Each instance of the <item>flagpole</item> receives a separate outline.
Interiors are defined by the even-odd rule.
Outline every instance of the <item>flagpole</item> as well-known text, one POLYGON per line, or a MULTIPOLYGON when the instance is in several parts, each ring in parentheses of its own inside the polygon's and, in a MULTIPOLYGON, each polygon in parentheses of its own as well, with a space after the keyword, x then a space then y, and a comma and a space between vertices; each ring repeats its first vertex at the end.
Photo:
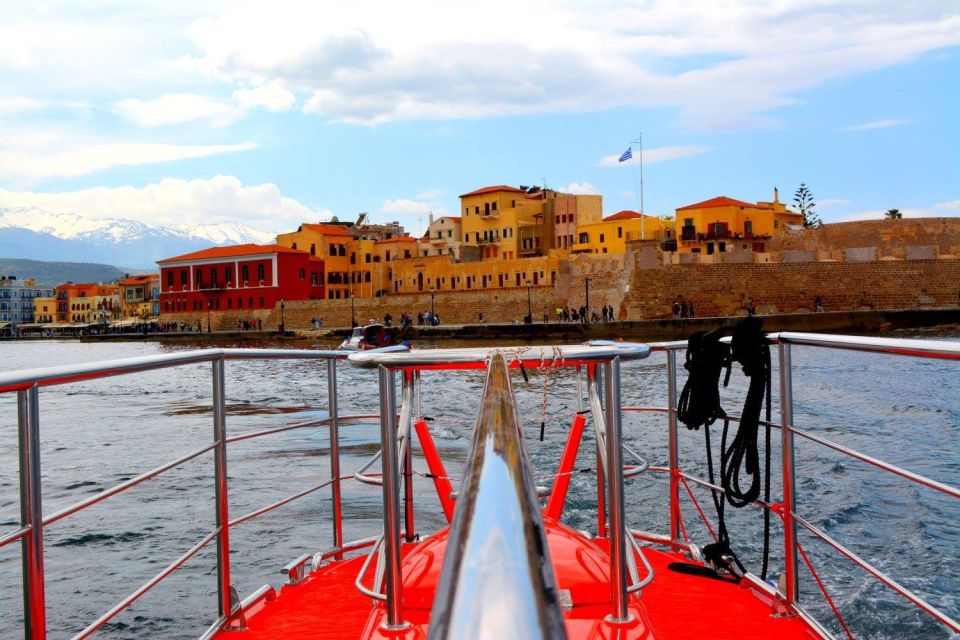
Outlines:
POLYGON ((639 144, 640 174, 639 187, 637 183, 636 162, 631 162, 634 177, 635 189, 639 211, 641 215, 641 240, 645 240, 644 215, 643 188, 643 160, 642 131, 636 140, 632 141, 631 144, 639 144))

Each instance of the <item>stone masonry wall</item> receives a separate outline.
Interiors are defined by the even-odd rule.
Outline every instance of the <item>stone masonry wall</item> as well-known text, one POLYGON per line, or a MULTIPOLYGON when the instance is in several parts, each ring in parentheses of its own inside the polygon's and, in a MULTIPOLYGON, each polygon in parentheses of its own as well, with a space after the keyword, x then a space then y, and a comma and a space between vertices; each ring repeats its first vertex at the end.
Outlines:
POLYGON ((679 298, 694 304, 697 317, 740 315, 746 313, 746 301, 752 298, 761 314, 805 312, 813 311, 814 297, 821 296, 825 311, 858 310, 881 310, 960 306, 960 260, 940 260, 853 262, 834 262, 746 264, 678 265, 662 270, 638 270, 633 273, 630 290, 619 313, 620 318, 637 319, 671 317, 673 302, 679 298))

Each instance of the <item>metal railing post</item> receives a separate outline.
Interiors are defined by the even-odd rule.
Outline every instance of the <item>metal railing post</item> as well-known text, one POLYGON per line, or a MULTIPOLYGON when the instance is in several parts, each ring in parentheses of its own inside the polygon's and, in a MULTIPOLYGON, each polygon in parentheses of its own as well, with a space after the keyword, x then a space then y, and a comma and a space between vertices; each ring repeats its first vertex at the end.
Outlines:
POLYGON ((625 622, 630 620, 627 597, 626 534, 623 493, 624 489, 622 451, 622 437, 621 420, 622 416, 620 392, 620 360, 615 356, 604 368, 603 378, 605 389, 604 395, 606 420, 607 485, 607 497, 609 517, 609 529, 611 592, 613 611, 608 618, 611 622, 625 622))
POLYGON ((46 638, 43 532, 40 462, 39 410, 39 387, 37 383, 28 388, 17 392, 18 404, 20 496, 21 527, 30 527, 30 533, 23 537, 21 543, 25 638, 36 640, 46 638))
MULTIPOLYGON (((332 358, 327 361, 328 400, 330 465, 332 500, 332 509, 334 518, 333 527, 333 547, 338 550, 343 544, 340 472, 337 394, 337 360, 332 358)), ((343 558, 342 553, 337 553, 334 558, 338 560, 343 558)))
POLYGON ((793 418, 792 375, 791 352, 789 343, 780 342, 778 346, 780 387, 782 475, 784 512, 783 517, 785 553, 785 599, 788 607, 799 600, 799 584, 796 527, 794 516, 796 508, 795 482, 793 418))
MULTIPOLYGON (((415 538, 415 522, 413 489, 412 448, 411 433, 406 431, 407 427, 402 425, 405 430, 404 436, 405 442, 405 449, 403 465, 404 500, 405 522, 405 533, 404 538, 406 542, 413 542, 415 538)), ((411 372, 404 372, 403 387, 412 386, 414 391, 413 396, 418 397, 419 389, 415 374, 411 372)), ((417 402, 417 412, 419 415, 419 401, 417 402)))
POLYGON ((399 478, 397 453, 396 404, 395 373, 381 364, 379 368, 379 383, 380 399, 382 486, 383 499, 385 590, 387 619, 384 627, 388 629, 400 629, 406 626, 402 616, 401 590, 402 586, 400 571, 401 558, 400 549, 399 478))
POLYGON ((676 408, 677 404, 677 392, 676 377, 677 373, 676 350, 668 349, 666 353, 667 359, 668 416, 668 432, 670 487, 669 505, 670 537, 673 549, 677 550, 680 537, 679 471, 678 429, 676 408))
MULTIPOLYGON (((604 479, 603 457, 601 449, 601 442, 597 438, 596 445, 596 466, 597 488, 597 538, 605 538, 607 535, 606 494, 606 489, 604 479)), ((595 364, 587 364, 588 391, 588 396, 591 388, 596 388, 599 396, 600 392, 599 385, 601 380, 600 371, 595 364)))
POLYGON ((231 592, 229 530, 226 441, 224 357, 212 360, 213 414, 214 440, 216 445, 214 449, 215 475, 216 525, 218 532, 217 541, 218 609, 221 618, 230 616, 231 610, 231 592))

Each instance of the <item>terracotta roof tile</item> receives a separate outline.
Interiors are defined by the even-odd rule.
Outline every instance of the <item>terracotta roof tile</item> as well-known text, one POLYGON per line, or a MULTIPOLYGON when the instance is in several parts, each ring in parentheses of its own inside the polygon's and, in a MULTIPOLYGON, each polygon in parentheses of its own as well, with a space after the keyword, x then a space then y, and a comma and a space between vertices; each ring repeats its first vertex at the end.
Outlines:
POLYGON ((724 196, 720 196, 705 201, 678 208, 677 211, 705 208, 712 208, 732 206, 737 207, 746 207, 757 208, 756 204, 746 202, 734 199, 724 196))
POLYGON ((493 186, 486 187, 464 194, 458 197, 462 198, 490 193, 502 192, 519 193, 525 193, 523 190, 505 185, 499 185, 493 186))
POLYGON ((243 244, 230 246, 214 247, 157 261, 160 264, 173 262, 219 258, 230 258, 254 255, 276 253, 307 253, 301 251, 278 245, 243 244))
POLYGON ((119 281, 118 284, 122 286, 132 286, 145 284, 149 283, 153 279, 159 279, 159 274, 147 274, 145 275, 132 276, 119 281))
POLYGON ((605 221, 617 221, 634 219, 638 219, 644 217, 648 217, 650 216, 645 216, 637 212, 630 210, 622 210, 603 219, 605 221))

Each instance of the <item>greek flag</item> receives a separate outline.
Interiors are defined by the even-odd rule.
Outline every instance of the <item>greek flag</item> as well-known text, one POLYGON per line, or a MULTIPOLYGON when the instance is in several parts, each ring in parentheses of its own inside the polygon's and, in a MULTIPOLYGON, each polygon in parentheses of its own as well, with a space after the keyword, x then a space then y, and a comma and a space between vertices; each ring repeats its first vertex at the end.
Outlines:
POLYGON ((628 148, 619 158, 618 162, 623 162, 632 158, 632 149, 633 148, 629 147, 628 148))

